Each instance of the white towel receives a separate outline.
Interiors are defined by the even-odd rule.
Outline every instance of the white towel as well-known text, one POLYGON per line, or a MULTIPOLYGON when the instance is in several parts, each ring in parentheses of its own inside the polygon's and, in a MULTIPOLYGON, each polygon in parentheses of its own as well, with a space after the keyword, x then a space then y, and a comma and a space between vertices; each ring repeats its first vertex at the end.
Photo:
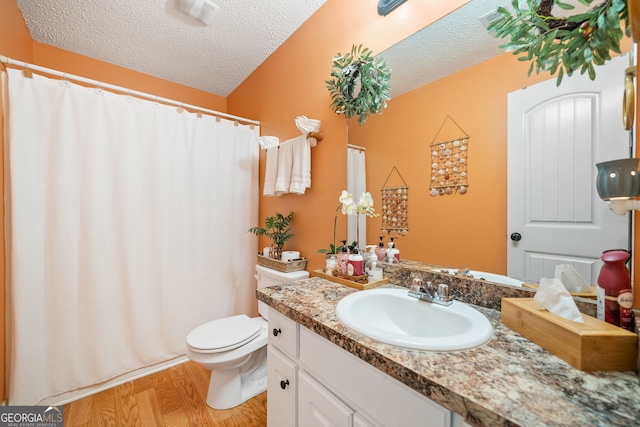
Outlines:
MULTIPOLYGON (((298 116, 295 121, 297 127, 303 134, 307 135, 311 132, 319 132, 321 123, 319 120, 313 119, 309 119, 305 116, 298 116)), ((310 144, 310 147, 314 147, 318 144, 316 138, 310 137, 309 136, 308 140, 310 144)))
POLYGON ((279 138, 274 136, 262 136, 257 139, 262 149, 266 150, 273 147, 277 147, 279 143, 279 138))
POLYGON ((304 194, 307 187, 308 189, 311 185, 310 142, 309 140, 304 134, 291 140, 293 160, 289 192, 297 194, 304 194))
POLYGON ((276 179, 278 171, 278 164, 279 150, 278 145, 276 145, 266 149, 266 156, 265 179, 264 184, 263 195, 268 196, 274 196, 276 195, 275 191, 276 179))
POLYGON ((317 132, 320 130, 320 126, 321 122, 318 120, 313 119, 309 119, 305 116, 298 116, 296 119, 296 125, 299 130, 306 135, 311 132, 317 132))
POLYGON ((291 141, 293 140, 287 140, 280 144, 278 150, 278 159, 277 174, 275 184, 275 194, 278 195, 289 193, 293 163, 293 147, 291 141))

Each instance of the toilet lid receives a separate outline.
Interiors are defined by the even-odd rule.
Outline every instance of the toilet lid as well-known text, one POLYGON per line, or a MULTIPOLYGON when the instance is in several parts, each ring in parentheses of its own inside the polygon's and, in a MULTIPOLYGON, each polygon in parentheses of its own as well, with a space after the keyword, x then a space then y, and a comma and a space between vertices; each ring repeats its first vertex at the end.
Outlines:
POLYGON ((261 325, 247 316, 243 314, 212 321, 204 324, 198 327, 189 333, 187 337, 187 343, 192 349, 207 351, 215 350, 224 351, 233 349, 241 346, 255 338, 261 332, 261 325))

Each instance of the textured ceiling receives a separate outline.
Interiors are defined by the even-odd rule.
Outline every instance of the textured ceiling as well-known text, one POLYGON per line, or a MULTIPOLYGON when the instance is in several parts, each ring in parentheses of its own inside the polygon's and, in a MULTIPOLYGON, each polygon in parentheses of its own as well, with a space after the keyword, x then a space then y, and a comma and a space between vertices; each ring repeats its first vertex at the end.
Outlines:
POLYGON ((509 6, 512 0, 472 0, 465 5, 401 42, 380 53, 391 70, 392 78, 391 96, 397 96, 450 74, 494 57, 504 52, 499 47, 506 40, 493 38, 481 21, 481 17, 494 13, 498 6, 509 6))
MULTIPOLYGON (((172 0, 17 0, 32 37, 36 41, 226 97, 240 84, 303 23, 327 0, 211 0, 221 8, 212 25, 207 26, 174 10, 172 0)), ((392 73, 392 96, 396 96, 502 53, 498 46, 503 42, 489 35, 480 18, 495 11, 498 4, 510 8, 511 0, 472 0, 462 7, 382 53, 392 73)))
POLYGON ((301 25, 327 0, 212 0, 221 8, 212 25, 206 26, 195 19, 182 15, 173 9, 173 0, 16 0, 32 36, 35 41, 80 54, 226 97, 241 83, 301 25))
MULTIPOLYGON (((512 0, 470 0, 468 3, 408 38, 379 54, 386 60, 392 75, 391 96, 397 96, 451 74, 499 55, 505 51, 499 48, 508 39, 496 39, 486 29, 487 23, 480 19, 486 16, 497 17, 496 11, 499 5, 508 10, 513 10, 512 0)), ((564 3, 572 5, 574 9, 566 11, 555 5, 552 9, 552 15, 560 17, 583 13, 594 6, 582 5, 579 0, 565 0, 564 3)), ((517 0, 522 9, 527 7, 527 0, 517 0)))

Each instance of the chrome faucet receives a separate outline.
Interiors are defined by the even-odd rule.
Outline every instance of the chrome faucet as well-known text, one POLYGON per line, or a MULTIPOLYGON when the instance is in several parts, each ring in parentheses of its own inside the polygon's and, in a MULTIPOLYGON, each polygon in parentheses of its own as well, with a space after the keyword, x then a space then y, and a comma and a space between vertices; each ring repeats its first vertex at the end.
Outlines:
POLYGON ((423 286, 423 281, 419 278, 414 278, 410 289, 408 295, 417 299, 445 306, 450 306, 453 302, 453 296, 449 296, 449 288, 447 284, 442 283, 438 284, 437 290, 433 285, 432 282, 427 281, 427 287, 423 286))

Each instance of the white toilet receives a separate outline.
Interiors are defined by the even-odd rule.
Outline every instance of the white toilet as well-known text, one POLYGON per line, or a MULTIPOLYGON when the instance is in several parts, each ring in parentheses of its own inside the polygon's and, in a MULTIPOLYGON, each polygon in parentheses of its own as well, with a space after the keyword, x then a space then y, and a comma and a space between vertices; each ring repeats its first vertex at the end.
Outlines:
MULTIPOLYGON (((265 391, 267 386, 266 354, 267 334, 267 317, 268 307, 259 300, 258 309, 261 317, 251 318, 245 315, 238 315, 208 322, 192 330, 186 338, 188 358, 212 371, 207 398, 207 405, 215 409, 226 409, 234 407, 265 391)), ((258 288, 309 278, 308 271, 299 271, 286 273, 256 265, 256 276, 258 288)))

